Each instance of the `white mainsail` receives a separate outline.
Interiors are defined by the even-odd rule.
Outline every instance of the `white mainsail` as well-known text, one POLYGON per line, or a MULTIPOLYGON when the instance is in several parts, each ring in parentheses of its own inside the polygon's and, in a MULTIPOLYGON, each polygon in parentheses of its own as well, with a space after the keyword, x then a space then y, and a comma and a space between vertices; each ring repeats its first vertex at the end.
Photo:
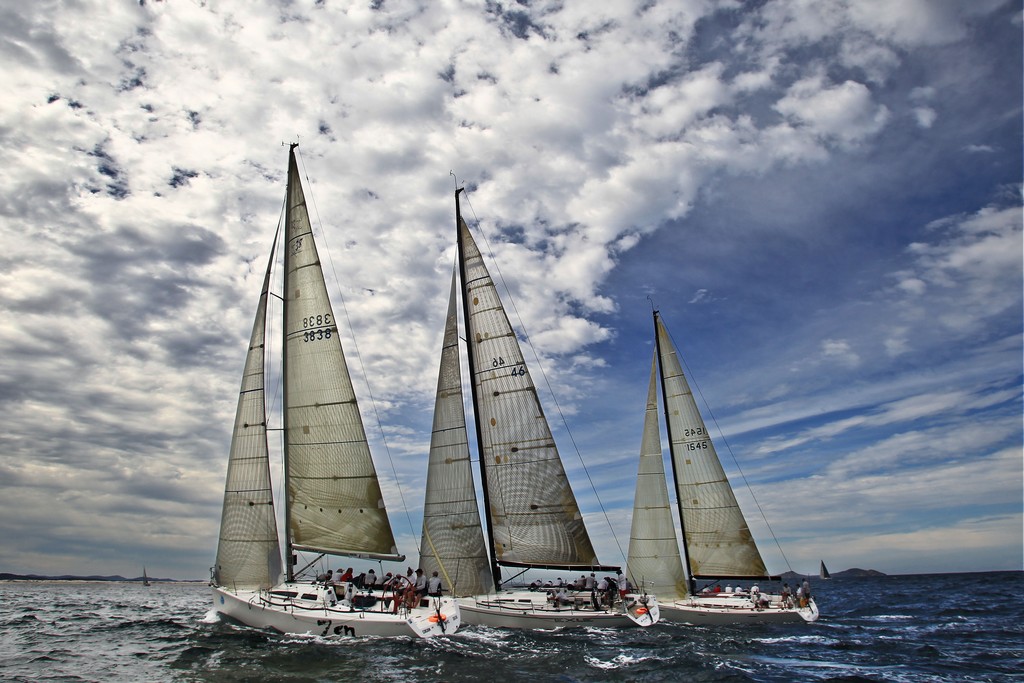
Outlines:
POLYGON ((263 283, 243 372, 230 448, 214 577, 217 585, 255 589, 268 588, 277 582, 281 573, 281 552, 278 538, 270 472, 265 399, 265 353, 266 313, 275 251, 273 248, 263 283))
POLYGON ((493 556, 499 564, 518 566, 585 569, 599 564, 568 480, 522 352, 477 246, 461 214, 458 219, 462 293, 467 323, 472 388, 485 491, 485 513, 489 519, 493 556))
POLYGON ((290 158, 285 241, 284 312, 284 401, 286 500, 289 548, 341 555, 354 555, 380 559, 403 559, 397 550, 370 452, 324 279, 293 154, 290 158))
POLYGON ((684 549, 691 578, 767 577, 766 568, 723 469, 683 372, 675 347, 657 311, 655 315, 656 338, 662 376, 666 418, 683 529, 684 549))
POLYGON ((667 486, 661 441, 657 393, 657 357, 653 356, 641 446, 627 563, 627 575, 633 583, 663 598, 682 598, 689 594, 675 530, 674 517, 667 486))
POLYGON ((489 593, 494 587, 478 509, 469 448, 461 379, 457 315, 456 276, 453 271, 437 385, 425 496, 420 566, 429 577, 436 570, 450 594, 461 596, 489 593))

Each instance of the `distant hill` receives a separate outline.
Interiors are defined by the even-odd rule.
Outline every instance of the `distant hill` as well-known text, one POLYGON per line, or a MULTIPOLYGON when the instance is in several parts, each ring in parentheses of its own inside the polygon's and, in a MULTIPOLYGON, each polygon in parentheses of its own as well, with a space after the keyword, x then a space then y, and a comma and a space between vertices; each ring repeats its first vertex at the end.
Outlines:
MULTIPOLYGON (((885 574, 876 570, 870 569, 851 568, 846 570, 830 573, 831 578, 875 577, 887 576, 885 574)), ((815 578, 818 574, 802 574, 790 571, 782 574, 781 577, 785 579, 801 579, 805 577, 815 578)))
MULTIPOLYGON (((31 574, 29 575, 24 575, 0 572, 0 581, 16 581, 20 580, 31 581, 86 581, 109 582, 141 582, 143 577, 129 578, 118 575, 108 576, 92 575, 86 576, 70 575, 48 576, 31 574)), ((179 582, 179 580, 173 579, 148 577, 150 582, 179 582)), ((196 580, 188 580, 189 583, 196 580)))
POLYGON ((839 577, 876 577, 885 576, 887 575, 877 570, 869 569, 851 568, 849 569, 831 574, 832 578, 839 577))

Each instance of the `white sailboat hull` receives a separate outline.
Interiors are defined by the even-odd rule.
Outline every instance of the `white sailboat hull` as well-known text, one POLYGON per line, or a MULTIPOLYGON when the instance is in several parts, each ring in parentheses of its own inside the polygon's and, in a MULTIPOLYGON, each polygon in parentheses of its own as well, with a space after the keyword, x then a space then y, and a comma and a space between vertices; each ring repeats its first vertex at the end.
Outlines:
POLYGON ((589 595, 575 598, 571 604, 555 606, 548 599, 546 593, 527 591, 504 591, 494 594, 462 598, 458 599, 464 623, 500 628, 527 629, 549 629, 586 626, 603 627, 650 626, 659 620, 659 602, 652 596, 627 595, 625 601, 611 608, 595 610, 591 604, 589 595))
POLYGON ((747 596, 707 597, 700 596, 677 600, 662 600, 660 604, 661 618, 667 622, 697 625, 723 625, 748 623, 763 624, 806 622, 815 622, 820 614, 812 598, 806 608, 781 606, 778 596, 764 596, 770 599, 770 606, 757 608, 747 596))
MULTIPOLYGON (((315 635, 324 637, 409 636, 428 638, 455 633, 462 621, 459 604, 451 598, 430 598, 428 607, 419 606, 409 610, 403 607, 393 612, 391 598, 378 591, 373 597, 375 605, 365 608, 355 607, 347 600, 334 601, 333 588, 306 584, 283 584, 270 590, 235 590, 213 586, 214 609, 221 614, 250 627, 275 630, 283 633, 315 635), (298 593, 296 598, 281 597, 285 593, 298 593), (307 595, 316 595, 316 600, 301 599, 307 595)), ((368 596, 356 596, 355 603, 359 605, 359 598, 368 596)))

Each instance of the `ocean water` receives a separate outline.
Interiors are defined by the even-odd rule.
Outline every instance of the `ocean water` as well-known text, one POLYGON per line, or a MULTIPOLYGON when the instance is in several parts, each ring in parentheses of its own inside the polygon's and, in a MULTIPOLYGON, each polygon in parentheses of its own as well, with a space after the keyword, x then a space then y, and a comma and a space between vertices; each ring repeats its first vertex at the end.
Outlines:
POLYGON ((132 584, 33 582, 0 583, 0 681, 474 681, 480 683, 606 681, 889 681, 912 682, 957 681, 1024 682, 1024 572, 906 576, 811 581, 823 617, 815 624, 702 628, 662 623, 646 629, 573 629, 551 632, 531 632, 465 627, 453 637, 428 641, 396 639, 326 639, 277 635, 223 623, 214 615, 208 589, 202 584, 158 584, 148 588, 132 584))

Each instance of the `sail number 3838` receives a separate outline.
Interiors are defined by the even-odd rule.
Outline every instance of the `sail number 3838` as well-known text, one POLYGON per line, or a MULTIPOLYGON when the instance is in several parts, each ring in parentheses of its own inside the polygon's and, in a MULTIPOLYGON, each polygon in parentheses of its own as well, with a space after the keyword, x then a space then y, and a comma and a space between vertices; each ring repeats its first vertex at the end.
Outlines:
POLYGON ((330 339, 332 335, 332 317, 329 313, 327 314, 314 315, 303 318, 303 341, 308 342, 326 339, 330 339))

